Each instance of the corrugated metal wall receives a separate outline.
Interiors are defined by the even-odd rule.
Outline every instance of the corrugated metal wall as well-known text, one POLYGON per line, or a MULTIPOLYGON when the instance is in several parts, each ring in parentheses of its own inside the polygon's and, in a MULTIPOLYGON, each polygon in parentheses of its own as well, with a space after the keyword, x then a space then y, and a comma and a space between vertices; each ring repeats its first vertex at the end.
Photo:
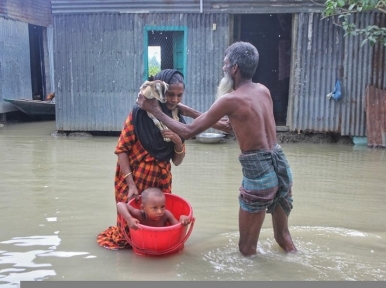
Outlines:
POLYGON ((367 145, 373 147, 386 147, 386 90, 377 88, 371 85, 366 87, 366 95, 365 99, 366 103, 367 133, 367 145))
POLYGON ((47 27, 52 24, 51 5, 51 0, 2 0, 0 6, 0 16, 7 18, 45 27, 47 27))
POLYGON ((52 8, 53 14, 96 13, 104 12, 113 13, 207 13, 283 13, 306 12, 320 12, 323 8, 320 4, 324 4, 324 1, 283 0, 274 1, 260 0, 245 0, 241 1, 229 0, 161 0, 112 0, 108 1, 104 0, 52 0, 52 8))
MULTIPOLYGON (((366 136, 365 96, 366 85, 372 85, 372 59, 374 51, 368 44, 361 47, 362 37, 346 37, 344 43, 344 60, 343 64, 344 68, 344 96, 342 106, 342 120, 341 135, 366 136)), ((354 22, 358 25, 366 26, 374 23, 374 13, 369 14, 358 14, 354 16, 354 22)))
MULTIPOLYGON (((187 70, 186 77, 187 87, 184 102, 201 111, 207 110, 212 102, 215 88, 213 83, 217 83, 222 74, 221 70, 223 51, 232 40, 230 13, 253 13, 315 11, 321 12, 322 7, 308 1, 289 1, 271 2, 263 9, 264 1, 203 1, 199 11, 196 6, 200 1, 57 1, 53 0, 52 5, 55 21, 55 51, 57 106, 57 126, 58 130, 111 131, 120 130, 123 120, 134 104, 134 99, 144 74, 143 51, 143 29, 145 25, 160 26, 187 26, 188 40, 187 70), (167 10, 172 13, 150 13, 143 11, 142 7, 150 7, 151 11, 160 12, 167 10), (217 23, 217 31, 212 30, 212 23, 217 23), (188 11, 192 13, 174 13, 179 11, 188 11), (213 10, 218 13, 206 13, 213 10), (274 11, 268 7, 276 7, 274 11)), ((332 24, 330 19, 321 20, 321 13, 294 13, 292 69, 287 124, 291 130, 308 130, 316 132, 337 132, 343 135, 365 136, 364 92, 366 86, 375 82, 385 84, 385 51, 384 47, 372 48, 367 46, 360 47, 361 37, 343 37, 343 30, 332 24), (343 99, 337 102, 327 98, 327 94, 333 91, 338 78, 342 84, 343 99), (384 63, 376 65, 379 56, 384 63)), ((356 16, 355 21, 366 24, 372 24, 376 13, 367 13, 356 16)))
POLYGON ((321 15, 318 13, 302 13, 294 16, 294 25, 292 59, 292 65, 290 90, 288 108, 287 124, 291 130, 334 131, 339 131, 341 123, 340 114, 342 102, 337 102, 327 99, 326 95, 333 90, 343 61, 343 51, 342 47, 343 39, 343 31, 337 27, 333 26, 329 20, 321 21, 321 15))
POLYGON ((28 24, 17 21, 5 19, 0 16, 0 101, 0 113, 4 113, 16 110, 11 103, 7 103, 2 99, 14 99, 21 98, 32 99, 32 97, 30 63, 29 42, 28 24))
POLYGON ((207 110, 214 100, 216 84, 222 76, 222 63, 224 50, 229 44, 229 24, 228 15, 198 14, 88 14, 86 15, 61 15, 54 16, 54 51, 56 106, 56 124, 58 130, 71 131, 120 131, 127 115, 135 103, 136 96, 139 88, 144 78, 143 46, 144 40, 144 29, 145 25, 160 26, 180 26, 187 27, 188 38, 187 49, 186 91, 183 102, 198 110, 203 111, 207 110), (213 22, 217 25, 216 30, 212 30, 213 22))
POLYGON ((319 12, 323 9, 325 1, 315 0, 316 1, 308 0, 279 0, 275 1, 265 0, 242 0, 238 1, 232 0, 215 0, 207 1, 203 0, 205 4, 205 2, 209 2, 209 8, 210 12, 217 13, 236 13, 240 14, 253 13, 288 13, 311 12, 319 12))
POLYGON ((6 14, 6 1, 4 0, 0 0, 0 16, 5 16, 6 14))
MULTIPOLYGON (((381 68, 375 74, 372 64, 374 49, 367 45, 360 47, 362 37, 343 37, 343 30, 332 24, 329 19, 321 20, 321 13, 301 13, 294 16, 294 21, 292 71, 287 123, 291 130, 295 131, 306 130, 320 132, 338 132, 343 135, 366 136, 366 127, 364 101, 366 86, 379 79, 381 68), (338 102, 325 96, 334 90, 335 83, 337 79, 341 80, 343 98, 338 102)), ((374 23, 374 13, 357 14, 354 21, 363 25, 374 23)), ((379 55, 386 55, 385 50, 380 48, 379 55)), ((385 75, 382 71, 383 84, 385 75)), ((385 58, 383 57, 383 68, 385 58)))

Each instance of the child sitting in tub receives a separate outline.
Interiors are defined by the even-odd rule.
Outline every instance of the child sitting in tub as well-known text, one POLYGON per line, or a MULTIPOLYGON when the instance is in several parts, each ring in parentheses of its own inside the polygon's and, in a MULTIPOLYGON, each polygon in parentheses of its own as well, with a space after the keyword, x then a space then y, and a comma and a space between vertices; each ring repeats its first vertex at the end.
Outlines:
POLYGON ((168 225, 166 224, 174 225, 180 223, 185 226, 190 223, 189 217, 185 215, 181 215, 179 221, 175 218, 171 212, 165 208, 165 195, 160 189, 156 188, 147 188, 142 192, 141 197, 141 209, 137 209, 127 203, 121 202, 117 202, 117 210, 125 219, 130 229, 138 230, 138 224, 140 224, 155 227, 163 227, 168 225))

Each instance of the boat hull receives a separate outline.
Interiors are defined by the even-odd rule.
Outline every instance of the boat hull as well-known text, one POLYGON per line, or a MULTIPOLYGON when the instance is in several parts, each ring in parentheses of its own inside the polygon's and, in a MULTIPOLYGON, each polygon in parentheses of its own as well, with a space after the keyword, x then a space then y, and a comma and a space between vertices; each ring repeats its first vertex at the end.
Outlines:
POLYGON ((30 115, 31 116, 55 116, 55 104, 50 101, 31 100, 23 99, 3 99, 3 100, 12 104, 19 110, 26 114, 30 115))

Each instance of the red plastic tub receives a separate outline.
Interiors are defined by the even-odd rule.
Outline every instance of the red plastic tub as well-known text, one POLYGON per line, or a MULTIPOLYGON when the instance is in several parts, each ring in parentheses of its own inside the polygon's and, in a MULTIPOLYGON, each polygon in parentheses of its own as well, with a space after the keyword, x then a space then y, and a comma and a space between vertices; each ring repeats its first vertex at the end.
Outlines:
MULTIPOLYGON (((184 244, 191 234, 194 224, 193 210, 190 204, 183 198, 173 194, 165 193, 166 203, 166 209, 172 212, 175 218, 179 219, 181 215, 186 215, 191 219, 191 223, 187 226, 184 226, 180 223, 174 225, 163 227, 152 227, 139 224, 140 229, 134 230, 130 228, 130 236, 124 231, 125 240, 132 246, 134 252, 139 255, 146 255, 157 256, 166 255, 178 252, 184 248, 184 244)), ((141 201, 136 202, 135 199, 130 199, 129 204, 135 208, 140 209, 141 201)))

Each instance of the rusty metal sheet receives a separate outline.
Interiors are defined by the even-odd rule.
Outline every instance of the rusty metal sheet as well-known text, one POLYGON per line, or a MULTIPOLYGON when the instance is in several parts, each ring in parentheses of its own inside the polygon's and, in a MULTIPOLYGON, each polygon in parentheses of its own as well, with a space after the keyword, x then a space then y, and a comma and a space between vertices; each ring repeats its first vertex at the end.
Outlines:
POLYGON ((373 86, 369 85, 366 89, 366 93, 365 97, 366 101, 366 118, 367 138, 367 142, 368 146, 373 147, 386 147, 386 90, 379 89, 373 86))
POLYGON ((88 0, 52 0, 52 14, 57 15, 87 13, 217 13, 224 14, 247 13, 251 14, 260 13, 287 13, 310 12, 321 12, 324 6, 324 1, 318 0, 313 1, 305 0, 277 0, 273 1, 267 0, 244 0, 240 1, 230 0, 185 0, 183 1, 177 0, 88 0))
MULTIPOLYGON (((370 84, 380 89, 386 89, 386 47, 381 44, 382 43, 378 43, 373 47, 374 51, 372 59, 371 68, 371 73, 372 79, 370 84)), ((386 27, 386 14, 380 13, 374 14, 374 24, 380 27, 386 27)))
POLYGON ((46 27, 52 25, 51 2, 50 0, 7 0, 4 4, 0 4, 0 15, 5 17, 11 19, 35 25, 46 27))

